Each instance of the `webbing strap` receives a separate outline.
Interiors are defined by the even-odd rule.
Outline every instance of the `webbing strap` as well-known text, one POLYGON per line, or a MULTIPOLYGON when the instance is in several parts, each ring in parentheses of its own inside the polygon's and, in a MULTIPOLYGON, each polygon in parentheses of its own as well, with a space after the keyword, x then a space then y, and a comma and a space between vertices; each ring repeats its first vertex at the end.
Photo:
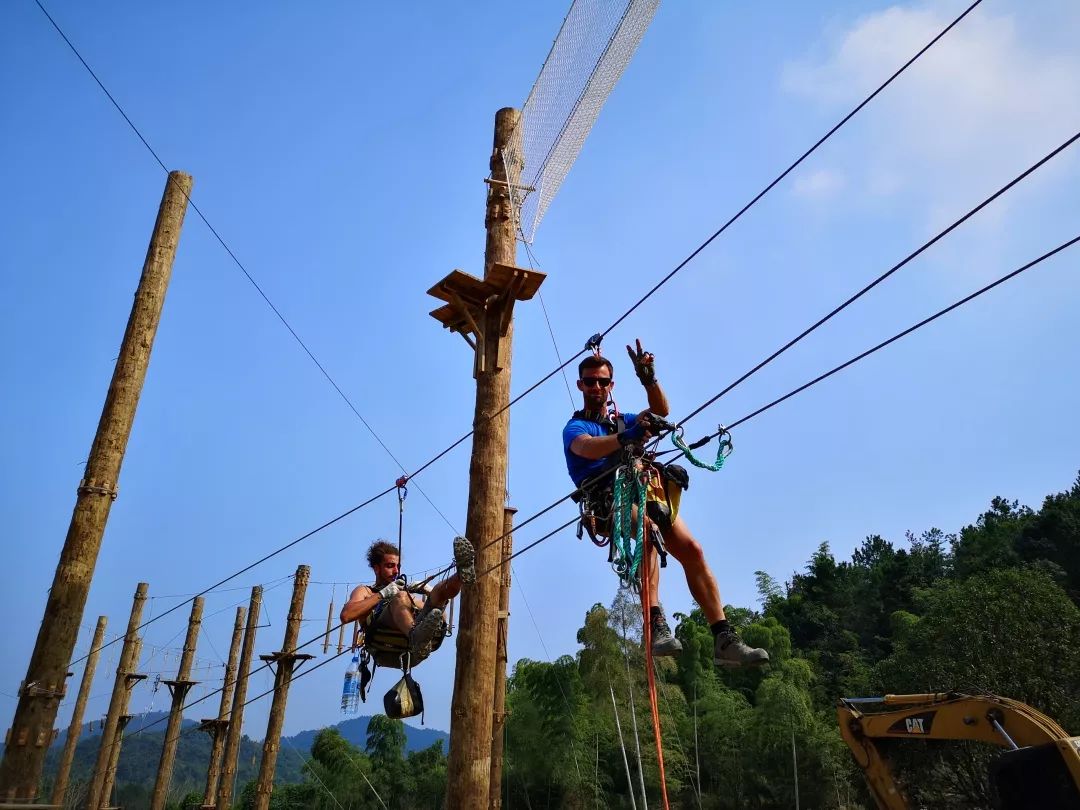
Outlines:
POLYGON ((661 793, 664 810, 670 810, 666 786, 666 775, 663 754, 662 739, 653 661, 651 631, 651 603, 650 590, 651 568, 651 548, 643 554, 641 586, 641 602, 644 616, 643 633, 651 714, 660 780, 661 793))

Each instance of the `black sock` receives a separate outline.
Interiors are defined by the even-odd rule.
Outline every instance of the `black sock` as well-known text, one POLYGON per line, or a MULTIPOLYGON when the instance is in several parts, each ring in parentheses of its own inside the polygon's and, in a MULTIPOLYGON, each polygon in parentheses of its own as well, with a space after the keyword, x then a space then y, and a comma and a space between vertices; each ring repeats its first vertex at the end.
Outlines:
POLYGON ((654 621, 663 615, 662 609, 659 605, 654 605, 650 607, 650 620, 654 621))
POLYGON ((710 628, 714 636, 720 635, 722 633, 729 632, 731 629, 729 622, 725 619, 720 620, 711 624, 710 628))

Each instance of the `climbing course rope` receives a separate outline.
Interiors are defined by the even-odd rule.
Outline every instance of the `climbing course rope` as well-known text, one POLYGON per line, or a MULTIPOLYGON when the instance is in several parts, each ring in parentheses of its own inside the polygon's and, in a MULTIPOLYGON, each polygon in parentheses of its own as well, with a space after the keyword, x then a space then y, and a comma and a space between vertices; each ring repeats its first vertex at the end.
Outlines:
POLYGON ((648 553, 643 556, 640 594, 643 613, 643 643, 645 652, 650 708, 656 750, 662 801, 664 810, 669 810, 666 782, 666 774, 663 753, 663 747, 653 660, 651 632, 651 598, 650 589, 652 554, 648 553))
POLYGON ((701 446, 707 442, 696 442, 688 446, 683 439, 683 431, 681 427, 675 430, 670 434, 673 445, 679 450, 690 463, 699 468, 718 472, 723 466, 726 459, 733 450, 733 444, 730 434, 723 426, 719 426, 716 436, 720 438, 715 462, 709 463, 698 459, 691 450, 701 446))
POLYGON ((624 585, 634 587, 643 558, 644 538, 644 520, 638 520, 634 514, 636 506, 638 516, 643 516, 646 508, 649 470, 638 460, 622 466, 615 473, 611 539, 612 553, 612 566, 624 585))

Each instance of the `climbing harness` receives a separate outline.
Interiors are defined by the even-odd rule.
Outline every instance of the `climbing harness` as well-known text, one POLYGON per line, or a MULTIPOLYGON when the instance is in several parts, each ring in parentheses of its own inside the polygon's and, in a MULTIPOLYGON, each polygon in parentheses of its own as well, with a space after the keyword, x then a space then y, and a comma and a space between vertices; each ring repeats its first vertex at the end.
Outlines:
MULTIPOLYGON (((666 567, 667 554, 662 535, 656 526, 669 527, 677 516, 681 493, 689 484, 689 476, 683 468, 676 465, 659 463, 638 444, 631 444, 624 448, 618 464, 583 484, 573 499, 579 503, 580 516, 577 535, 580 539, 586 531, 595 545, 608 548, 608 560, 624 585, 636 587, 645 541, 645 521, 637 521, 637 515, 646 515, 651 519, 650 538, 661 554, 661 567, 666 567), (612 484, 607 479, 613 476, 612 484)), ((594 421, 612 430, 616 436, 626 430, 626 420, 619 414, 602 418, 584 411, 576 411, 573 418, 594 421)), ((667 424, 653 416, 655 423, 666 428, 667 424)))

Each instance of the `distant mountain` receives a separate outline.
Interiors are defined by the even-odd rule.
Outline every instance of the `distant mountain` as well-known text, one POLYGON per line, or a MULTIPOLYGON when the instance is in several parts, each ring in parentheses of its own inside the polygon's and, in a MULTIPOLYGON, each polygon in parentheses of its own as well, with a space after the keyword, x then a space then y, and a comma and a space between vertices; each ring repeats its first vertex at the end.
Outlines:
MULTIPOLYGON (((444 751, 450 736, 444 731, 425 728, 418 728, 405 724, 406 744, 406 752, 418 751, 429 747, 439 740, 444 741, 444 751)), ((361 750, 365 749, 367 727, 371 716, 361 716, 340 722, 335 725, 344 738, 361 750)), ((316 736, 321 729, 302 731, 287 740, 299 749, 308 752, 316 736)))
MULTIPOLYGON (((153 712, 136 716, 130 723, 123 745, 117 771, 117 802, 134 810, 147 805, 158 769, 167 713, 153 712)), ((193 730, 197 723, 186 718, 182 724, 183 732, 178 747, 170 796, 178 797, 204 788, 211 741, 209 735, 193 730)), ((275 783, 293 783, 303 781, 303 767, 319 729, 311 729, 282 739, 275 775, 275 783)), ((100 747, 101 721, 82 725, 72 769, 72 783, 88 781, 100 747)), ((262 744, 244 736, 242 740, 237 766, 237 791, 257 776, 262 744)), ((439 741, 448 742, 450 736, 443 731, 405 725, 407 752, 422 750, 439 741)), ((359 716, 335 724, 342 736, 361 750, 365 748, 369 716, 359 716)), ((47 754, 45 769, 46 785, 52 784, 67 732, 61 732, 47 754)))

